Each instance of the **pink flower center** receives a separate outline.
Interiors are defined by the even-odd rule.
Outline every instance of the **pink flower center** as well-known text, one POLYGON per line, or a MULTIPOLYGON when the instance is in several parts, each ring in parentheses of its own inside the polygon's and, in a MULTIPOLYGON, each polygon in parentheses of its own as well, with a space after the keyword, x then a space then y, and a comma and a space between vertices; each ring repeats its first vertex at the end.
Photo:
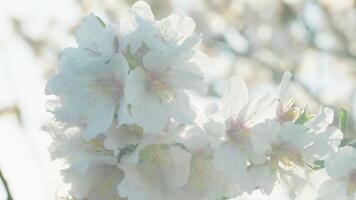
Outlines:
POLYGON ((123 82, 117 78, 112 75, 110 75, 110 77, 94 80, 89 86, 89 88, 90 88, 96 92, 114 101, 116 101, 122 94, 124 86, 123 82))
POLYGON ((149 71, 146 71, 147 78, 150 89, 157 95, 160 100, 160 101, 167 102, 168 102, 174 99, 176 95, 175 92, 172 87, 163 76, 157 73, 149 71))
POLYGON ((236 142, 234 143, 244 144, 246 140, 250 137, 250 132, 246 124, 247 123, 240 122, 232 118, 230 118, 227 123, 229 123, 229 127, 228 128, 225 132, 228 137, 233 141, 236 142))

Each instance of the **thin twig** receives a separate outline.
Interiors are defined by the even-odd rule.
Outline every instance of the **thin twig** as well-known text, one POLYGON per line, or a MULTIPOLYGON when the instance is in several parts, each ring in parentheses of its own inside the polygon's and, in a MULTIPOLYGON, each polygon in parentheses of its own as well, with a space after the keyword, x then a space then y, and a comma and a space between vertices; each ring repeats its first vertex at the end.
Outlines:
POLYGON ((13 200, 13 198, 10 191, 9 187, 6 180, 1 171, 0 169, 0 178, 6 191, 7 195, 7 200, 13 200))

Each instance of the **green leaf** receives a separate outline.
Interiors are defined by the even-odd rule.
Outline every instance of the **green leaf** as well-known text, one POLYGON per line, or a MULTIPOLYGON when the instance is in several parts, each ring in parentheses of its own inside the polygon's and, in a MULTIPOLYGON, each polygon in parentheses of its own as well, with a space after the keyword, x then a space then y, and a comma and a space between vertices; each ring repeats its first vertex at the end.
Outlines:
POLYGON ((305 107, 301 108, 301 111, 299 117, 297 118, 295 122, 296 124, 300 124, 302 125, 306 123, 308 121, 314 117, 314 116, 309 114, 307 108, 307 106, 303 106, 305 107))
POLYGON ((138 144, 131 144, 129 145, 128 145, 125 147, 121 149, 119 149, 118 162, 120 163, 122 158, 126 155, 133 153, 137 148, 138 146, 138 144))
POLYGON ((179 142, 177 142, 173 144, 170 145, 173 146, 180 147, 182 149, 188 151, 188 150, 184 144, 179 142))
POLYGON ((323 160, 318 160, 313 163, 306 163, 306 168, 310 170, 311 171, 315 171, 321 169, 325 167, 325 164, 323 160))
POLYGON ((346 109, 342 108, 341 108, 338 115, 339 117, 339 126, 340 130, 344 133, 346 133, 348 129, 348 111, 346 109))
POLYGON ((131 51, 131 47, 129 45, 126 53, 124 53, 124 54, 126 58, 128 63, 131 70, 133 70, 137 67, 141 65, 142 60, 141 59, 137 54, 133 54, 131 51))

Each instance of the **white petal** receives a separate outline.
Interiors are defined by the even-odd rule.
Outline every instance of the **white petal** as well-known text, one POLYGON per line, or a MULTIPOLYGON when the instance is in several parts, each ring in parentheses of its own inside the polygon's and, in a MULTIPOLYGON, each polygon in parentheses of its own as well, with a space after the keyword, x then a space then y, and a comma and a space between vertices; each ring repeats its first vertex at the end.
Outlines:
POLYGON ((160 102, 156 99, 150 96, 147 96, 142 104, 140 104, 132 105, 131 110, 131 115, 134 123, 135 123, 144 128, 145 132, 154 133, 154 134, 158 133, 163 130, 167 123, 169 118, 168 119, 168 114, 165 106, 160 102))
POLYGON ((115 106, 116 105, 110 102, 103 102, 103 104, 94 105, 94 104, 89 107, 88 108, 88 112, 86 116, 86 125, 87 125, 86 129, 83 134, 84 139, 89 140, 95 137, 109 128, 113 121, 114 112, 115 106))
POLYGON ((233 115, 234 114, 238 114, 242 108, 247 103, 249 98, 248 95, 248 90, 245 82, 238 77, 236 76, 231 76, 228 82, 227 88, 223 97, 223 111, 225 116, 229 117, 233 115))
POLYGON ((352 197, 348 196, 347 197, 346 190, 347 186, 345 182, 344 181, 328 180, 327 180, 319 187, 318 192, 318 200, 352 200, 352 197))
POLYGON ((170 147, 170 152, 172 160, 172 164, 173 168, 172 174, 173 182, 176 187, 181 187, 185 184, 187 183, 189 177, 190 171, 190 165, 191 155, 187 152, 183 150, 179 147, 170 147))
POLYGON ((195 49, 195 47, 199 47, 200 43, 201 43, 202 37, 201 35, 194 35, 196 34, 192 35, 186 38, 182 44, 179 45, 180 49, 185 50, 195 49))
POLYGON ((196 114, 194 110, 191 107, 188 96, 183 92, 178 92, 177 91, 176 98, 167 104, 167 108, 170 116, 174 119, 183 124, 189 124, 193 123, 194 119, 196 118, 196 114))
POLYGON ((298 149, 302 149, 309 145, 313 142, 313 134, 308 132, 307 128, 301 125, 295 124, 291 122, 287 122, 282 124, 281 129, 281 133, 279 137, 281 143, 286 143, 292 145, 298 149))
POLYGON ((331 177, 336 178, 342 177, 348 175, 352 170, 356 169, 356 150, 351 147, 347 146, 340 148, 337 153, 333 154, 326 159, 325 164, 326 169, 328 173, 331 177))
POLYGON ((138 171, 136 168, 129 166, 131 167, 123 167, 125 174, 123 181, 119 184, 117 188, 121 197, 126 197, 131 200, 147 200, 147 195, 145 191, 144 190, 144 184, 142 181, 138 171))
POLYGON ((319 115, 315 118, 310 121, 306 122, 306 126, 316 131, 322 131, 326 129, 334 120, 334 111, 331 109, 327 107, 324 107, 326 108, 322 108, 319 112, 319 115))
POLYGON ((60 73, 53 76, 49 79, 47 84, 46 87, 46 94, 49 95, 54 94, 60 96, 64 94, 72 94, 77 92, 78 88, 83 87, 83 83, 81 82, 80 78, 74 75, 67 70, 65 70, 60 73))
POLYGON ((268 121, 262 124, 259 124, 252 128, 251 142, 256 153, 263 154, 267 154, 271 153, 271 145, 277 140, 277 136, 280 132, 280 126, 278 122, 272 120, 268 120, 268 121))
POLYGON ((249 160, 254 164, 259 165, 265 163, 267 159, 267 156, 265 154, 261 154, 257 153, 253 150, 252 144, 246 144, 245 147, 245 152, 249 160))
POLYGON ((177 88, 184 89, 195 90, 203 94, 207 91, 207 84, 202 80, 204 79, 203 77, 199 75, 188 71, 182 70, 172 70, 172 75, 169 80, 170 84, 177 88))
POLYGON ((145 68, 149 70, 157 73, 161 73, 162 72, 170 66, 166 63, 165 58, 163 53, 158 51, 149 51, 143 58, 143 63, 145 68))
POLYGON ((111 65, 114 70, 113 74, 114 72, 116 76, 116 77, 123 81, 126 80, 126 79, 128 75, 129 67, 125 57, 120 53, 116 53, 112 58, 109 64, 110 65, 111 65))
POLYGON ((138 104, 143 103, 144 98, 147 94, 148 93, 147 88, 147 81, 146 76, 144 72, 141 68, 136 68, 135 70, 131 71, 126 81, 125 92, 126 98, 129 104, 134 104, 134 105, 138 104))
POLYGON ((253 166, 251 170, 250 168, 250 172, 252 176, 256 181, 260 190, 265 193, 269 195, 272 191, 274 187, 277 180, 277 175, 270 170, 269 166, 263 165, 259 166, 253 166))
POLYGON ((119 105, 118 112, 117 110, 117 115, 118 125, 127 124, 133 124, 131 116, 130 118, 129 103, 128 104, 127 100, 124 95, 123 95, 120 100, 119 105))
MULTIPOLYGON (((277 105, 275 101, 275 96, 271 93, 267 93, 262 96, 250 100, 247 111, 246 112, 245 118, 247 117, 251 119, 254 123, 259 123, 264 121, 267 119, 273 119, 275 116, 276 105, 277 105)), ((242 116, 239 117, 242 118, 242 116)), ((253 125, 255 124, 250 124, 253 125)))
POLYGON ((154 21, 154 16, 151 9, 150 5, 145 2, 146 1, 137 1, 132 7, 132 11, 133 11, 141 17, 148 20, 153 21, 154 21))
POLYGON ((236 145, 229 143, 225 143, 216 149, 214 157, 214 163, 217 169, 218 169, 228 178, 232 180, 236 181, 241 184, 244 184, 242 180, 241 179, 247 172, 247 161, 246 157, 236 145))
POLYGON ((77 41, 79 47, 91 53, 94 57, 101 56, 110 55, 116 51, 117 44, 117 40, 115 38, 114 32, 108 30, 103 26, 99 20, 94 14, 90 14, 90 15, 83 19, 82 23, 75 33, 77 41))
MULTIPOLYGON (((342 140, 343 136, 342 132, 338 129, 335 127, 330 127, 325 130, 327 131, 317 134, 315 134, 313 145, 308 148, 307 151, 309 151, 312 157, 310 161, 320 160, 324 160, 325 158, 331 154, 336 152, 341 140, 342 140)), ((309 134, 313 134, 315 133, 311 133, 309 134)))
POLYGON ((129 145, 134 145, 139 143, 139 139, 136 134, 131 131, 135 131, 132 129, 130 129, 130 125, 123 125, 117 128, 116 125, 112 125, 110 129, 104 133, 108 136, 106 137, 104 142, 105 148, 112 150, 117 154, 119 150, 129 145))
POLYGON ((283 76, 282 80, 279 86, 279 97, 282 103, 282 105, 285 105, 288 101, 289 100, 288 97, 287 88, 290 81, 292 77, 292 74, 288 71, 289 72, 285 72, 283 76))
POLYGON ((171 15, 157 22, 158 26, 164 31, 164 36, 174 41, 176 41, 179 39, 184 39, 193 34, 195 27, 195 23, 193 19, 186 14, 181 12, 179 12, 171 15))
POLYGON ((191 151, 198 151, 205 148, 209 143, 208 137, 207 134, 203 130, 198 127, 194 126, 186 131, 185 134, 186 134, 184 137, 184 144, 188 150, 189 149, 191 151))

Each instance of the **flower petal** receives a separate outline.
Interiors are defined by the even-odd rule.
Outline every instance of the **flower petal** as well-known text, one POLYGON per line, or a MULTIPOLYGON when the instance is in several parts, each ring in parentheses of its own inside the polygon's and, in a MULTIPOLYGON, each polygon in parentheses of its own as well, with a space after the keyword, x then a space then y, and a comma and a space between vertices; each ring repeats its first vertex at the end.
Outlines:
POLYGON ((229 117, 238 114, 241 110, 244 105, 246 105, 249 99, 248 94, 248 90, 245 82, 238 77, 236 76, 231 76, 229 80, 227 86, 227 88, 223 97, 223 111, 225 116, 229 117))

